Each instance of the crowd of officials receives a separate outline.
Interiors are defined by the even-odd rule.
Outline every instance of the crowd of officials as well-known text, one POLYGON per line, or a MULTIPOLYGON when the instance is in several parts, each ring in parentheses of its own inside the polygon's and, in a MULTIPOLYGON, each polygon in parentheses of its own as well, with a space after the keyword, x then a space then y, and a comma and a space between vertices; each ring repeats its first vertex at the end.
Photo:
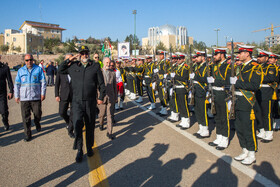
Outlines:
POLYGON ((258 56, 255 61, 252 56, 253 46, 238 46, 237 57, 227 54, 227 50, 223 48, 215 48, 211 57, 204 51, 197 51, 193 54, 188 54, 188 62, 186 62, 187 55, 180 53, 168 53, 164 51, 158 51, 159 57, 157 61, 153 55, 147 55, 143 58, 124 58, 113 61, 106 56, 101 63, 98 54, 94 54, 92 61, 90 57, 88 46, 81 46, 77 55, 66 54, 64 62, 57 68, 51 63, 46 69, 41 63, 37 67, 31 54, 25 55, 25 66, 19 69, 16 76, 14 86, 8 66, 0 63, 0 111, 5 130, 9 130, 7 99, 15 97, 15 101, 21 104, 21 110, 25 136, 27 142, 32 140, 31 127, 31 111, 34 115, 34 121, 37 132, 41 130, 40 122, 42 114, 41 104, 45 97, 47 85, 51 86, 55 85, 55 98, 59 105, 59 113, 66 123, 69 136, 74 139, 73 149, 77 149, 76 162, 81 162, 83 158, 83 138, 82 134, 84 125, 86 130, 86 148, 88 158, 93 156, 94 133, 96 116, 98 116, 100 130, 104 130, 104 120, 106 115, 107 123, 107 137, 112 140, 116 137, 113 133, 114 117, 115 110, 123 109, 123 103, 126 96, 139 103, 143 102, 144 91, 146 91, 150 104, 147 109, 152 110, 156 109, 156 94, 160 102, 160 110, 157 114, 161 116, 168 116, 167 106, 171 114, 166 118, 172 122, 179 122, 176 126, 184 131, 192 126, 190 119, 190 112, 194 112, 200 130, 193 135, 200 139, 209 137, 208 118, 214 117, 216 129, 216 138, 213 142, 209 142, 209 146, 215 146, 217 150, 224 150, 229 146, 231 129, 235 129, 243 152, 234 158, 243 164, 250 165, 256 161, 255 154, 258 147, 256 138, 261 138, 263 143, 270 143, 273 139, 273 130, 278 128, 277 119, 279 118, 278 91, 279 78, 277 61, 278 55, 262 50, 258 50, 258 56), (45 77, 45 70, 48 77, 48 82, 45 77), (7 94, 7 82, 10 92, 7 94), (56 76, 54 85, 54 75, 56 76))

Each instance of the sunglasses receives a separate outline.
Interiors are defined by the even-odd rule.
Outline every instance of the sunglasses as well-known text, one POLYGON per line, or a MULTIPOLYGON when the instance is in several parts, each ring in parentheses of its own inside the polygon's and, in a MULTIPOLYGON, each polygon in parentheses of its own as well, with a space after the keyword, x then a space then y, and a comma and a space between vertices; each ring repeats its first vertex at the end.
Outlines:
POLYGON ((94 57, 94 59, 99 59, 99 57, 94 57))
POLYGON ((27 59, 24 61, 28 62, 29 61, 33 61, 33 59, 27 59))

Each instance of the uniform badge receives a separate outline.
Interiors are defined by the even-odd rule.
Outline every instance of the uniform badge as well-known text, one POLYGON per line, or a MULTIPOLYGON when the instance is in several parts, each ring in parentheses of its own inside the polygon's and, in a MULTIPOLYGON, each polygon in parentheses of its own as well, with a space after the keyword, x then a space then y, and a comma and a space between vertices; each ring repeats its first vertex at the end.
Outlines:
POLYGON ((214 66, 214 71, 217 71, 217 66, 214 66))
POLYGON ((273 71, 269 71, 269 74, 274 74, 274 72, 273 71))
POLYGON ((37 76, 33 76, 33 77, 36 81, 37 77, 37 76))
POLYGON ((21 78, 22 82, 25 82, 25 77, 23 77, 21 78))
POLYGON ((256 71, 257 76, 258 75, 261 75, 261 71, 256 71))

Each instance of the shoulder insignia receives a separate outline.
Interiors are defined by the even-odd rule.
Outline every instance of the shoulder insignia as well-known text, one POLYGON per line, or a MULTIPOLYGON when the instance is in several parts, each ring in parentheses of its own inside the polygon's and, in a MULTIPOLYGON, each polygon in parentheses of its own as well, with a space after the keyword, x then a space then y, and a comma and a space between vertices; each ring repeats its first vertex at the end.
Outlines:
POLYGON ((259 64, 255 62, 250 63, 255 66, 258 66, 259 64))
POLYGON ((262 73, 262 72, 258 70, 259 71, 256 71, 257 76, 258 75, 261 75, 262 73))
POLYGON ((183 65, 186 67, 188 67, 188 65, 186 64, 183 65))
POLYGON ((269 71, 269 74, 274 74, 274 72, 273 71, 269 71))

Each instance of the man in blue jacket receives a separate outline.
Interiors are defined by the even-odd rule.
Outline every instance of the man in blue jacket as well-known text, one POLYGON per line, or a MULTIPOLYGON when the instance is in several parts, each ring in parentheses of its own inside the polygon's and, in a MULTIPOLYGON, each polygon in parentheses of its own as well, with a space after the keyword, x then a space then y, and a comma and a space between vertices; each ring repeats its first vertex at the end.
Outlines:
POLYGON ((37 132, 41 131, 41 127, 40 122, 42 113, 41 106, 41 102, 45 99, 46 89, 46 81, 43 69, 33 63, 34 60, 32 54, 26 54, 24 60, 25 58, 25 66, 19 69, 15 81, 14 90, 15 100, 17 103, 21 102, 21 110, 23 122, 25 136, 26 136, 24 140, 28 142, 32 139, 31 128, 31 110, 34 115, 34 124, 35 122, 37 132))
POLYGON ((50 62, 50 64, 46 69, 46 75, 48 76, 47 85, 48 86, 53 86, 54 84, 54 76, 56 73, 56 67, 55 67, 53 62, 50 62))

